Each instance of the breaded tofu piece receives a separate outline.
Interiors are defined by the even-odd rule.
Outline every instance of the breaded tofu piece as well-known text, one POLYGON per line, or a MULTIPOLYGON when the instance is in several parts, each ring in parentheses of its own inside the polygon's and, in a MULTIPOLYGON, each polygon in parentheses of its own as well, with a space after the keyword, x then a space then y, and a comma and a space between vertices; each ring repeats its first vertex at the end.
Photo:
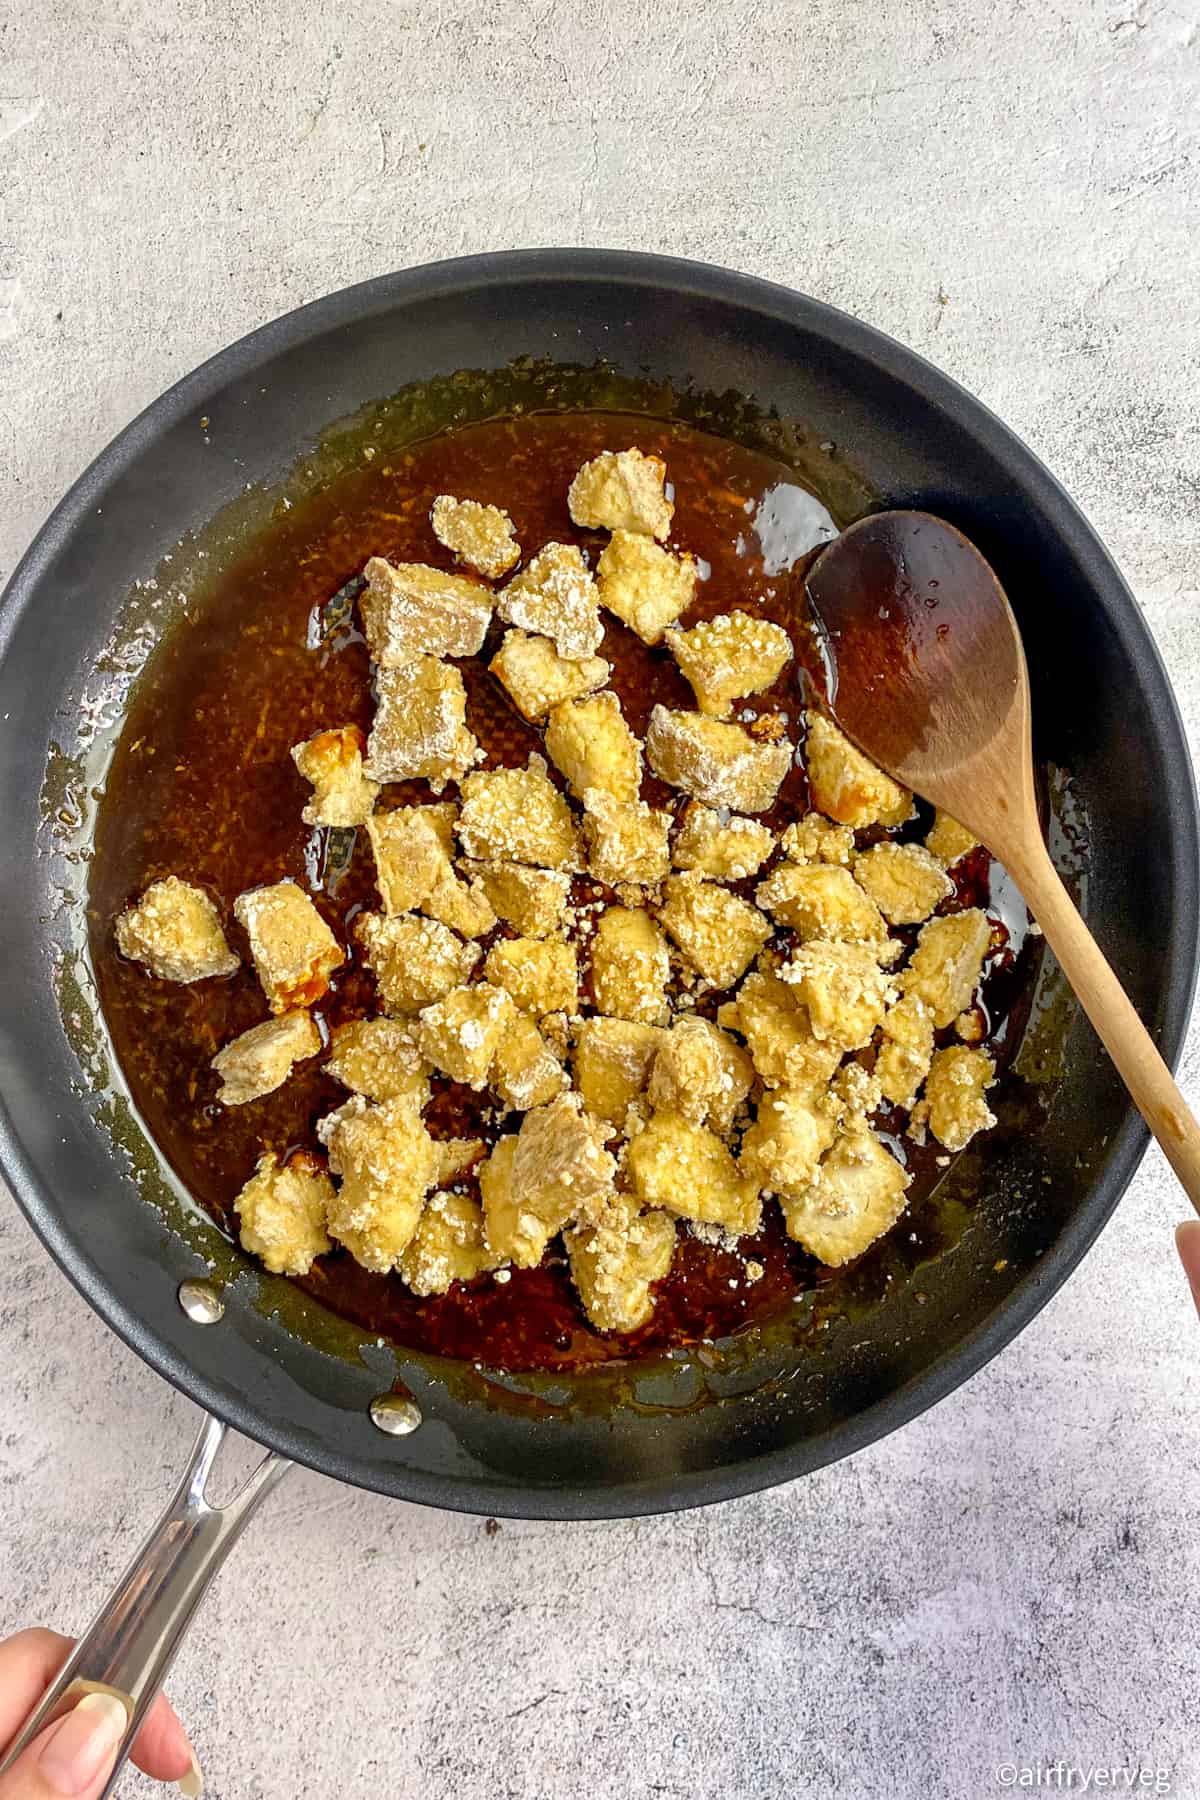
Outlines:
POLYGON ((367 776, 382 784, 413 779, 425 779, 439 793, 448 781, 458 781, 474 765, 480 747, 466 724, 466 690, 459 668, 428 655, 402 667, 380 669, 376 678, 377 708, 368 742, 367 776))
POLYGON ((801 864, 785 860, 755 890, 756 903, 771 914, 777 922, 798 932, 802 939, 824 938, 842 941, 881 944, 888 934, 878 907, 845 867, 823 863, 801 864))
POLYGON ((789 742, 758 742, 737 724, 713 720, 699 713, 670 710, 657 704, 652 712, 645 745, 650 766, 659 777, 712 808, 728 807, 739 812, 753 814, 769 810, 792 764, 793 749, 789 742))
POLYGON ((696 801, 689 801, 673 844, 672 859, 677 868, 724 880, 739 880, 752 877, 774 850, 775 840, 770 830, 759 822, 724 809, 715 810, 696 801))
POLYGON ((309 1151, 297 1151, 285 1161, 269 1151, 258 1158, 255 1173, 243 1187, 234 1202, 239 1215, 239 1239, 245 1251, 257 1256, 272 1273, 300 1276, 308 1273, 315 1258, 328 1252, 332 1247, 326 1228, 329 1211, 335 1200, 335 1191, 321 1159, 309 1151))
POLYGON ((575 949, 563 939, 514 938, 497 940, 489 952, 483 969, 486 979, 507 991, 518 1007, 539 1019, 548 1013, 559 1012, 574 1014, 578 1009, 578 969, 575 949))
POLYGON ((842 1132, 822 1160, 808 1189, 796 1199, 780 1196, 788 1234, 825 1265, 839 1267, 857 1257, 894 1225, 904 1208, 910 1177, 871 1129, 861 1119, 842 1132))
POLYGON ((412 1292, 421 1297, 446 1293, 456 1281, 468 1281, 499 1266, 500 1259, 486 1244, 483 1211, 477 1200, 439 1190, 428 1198, 413 1235, 399 1260, 398 1273, 412 1292))
POLYGON ((435 1140, 436 1164, 435 1181, 440 1187, 449 1184, 481 1160, 485 1152, 483 1140, 476 1138, 468 1139, 455 1138, 435 1140))
POLYGON ((320 1032, 307 1010, 297 1008, 240 1033, 212 1059, 211 1067, 223 1080, 216 1099, 225 1106, 242 1105, 275 1091, 287 1081, 295 1064, 319 1053, 322 1047, 320 1032))
POLYGON ((700 1015, 686 1015, 676 1019, 658 1047, 648 1083, 648 1098, 655 1109, 677 1113, 693 1124, 705 1125, 722 1137, 728 1134, 738 1111, 753 1087, 755 1071, 749 1055, 728 1033, 700 1015))
POLYGON ((321 731, 304 742, 293 746, 290 753, 298 771, 313 787, 312 797, 301 813, 303 821, 311 825, 335 828, 357 827, 365 823, 373 808, 380 786, 366 777, 362 769, 367 740, 355 724, 321 731))
POLYGON ((496 914, 524 937, 547 937, 559 929, 570 888, 570 876, 563 871, 532 868, 512 861, 466 862, 463 870, 473 881, 477 878, 496 914))
POLYGON ((551 710, 545 733, 545 753, 565 777, 574 794, 580 799, 588 788, 599 788, 622 801, 636 801, 639 797, 642 768, 641 745, 624 720, 616 693, 606 690, 584 698, 562 703, 551 710))
POLYGON ((742 1141, 741 1167, 756 1178, 764 1191, 790 1201, 803 1200, 813 1180, 820 1160, 834 1141, 837 1131, 836 1111, 825 1097, 807 1089, 781 1087, 762 1095, 756 1118, 742 1141))
POLYGON ((205 892, 173 875, 150 884, 135 904, 127 908, 116 920, 114 935, 121 955, 142 962, 157 978, 188 984, 206 978, 234 974, 241 962, 227 942, 215 904, 205 892))
POLYGON ((605 1148, 606 1126, 587 1115, 579 1095, 566 1092, 547 1105, 527 1111, 518 1135, 512 1173, 513 1185, 522 1203, 531 1205, 543 1221, 556 1220, 555 1231, 568 1222, 593 1221, 611 1194, 616 1168, 615 1159, 605 1148))
POLYGON ((467 980, 482 954, 477 945, 463 942, 453 931, 435 921, 410 914, 389 918, 381 914, 360 914, 355 925, 364 949, 366 963, 375 977, 384 1009, 390 1014, 412 1015, 439 1001, 467 980))
POLYGON ((477 939, 489 934, 497 924, 497 917, 481 882, 477 880, 463 881, 448 863, 443 873, 435 883, 430 893, 419 902, 419 910, 467 938, 477 939))
POLYGON ((786 858, 797 863, 821 863, 847 865, 851 862, 855 848, 853 831, 847 826, 837 825, 817 812, 809 812, 786 829, 782 835, 780 844, 786 858))
POLYGON ((916 993, 908 993, 890 1007, 881 1022, 883 1041, 876 1060, 875 1071, 884 1097, 892 1104, 906 1109, 911 1108, 929 1071, 934 1049, 934 1023, 931 1009, 916 993))
POLYGON ((863 755, 832 722, 811 710, 806 714, 807 732, 804 754, 809 783, 816 807, 831 819, 856 829, 875 824, 894 826, 902 823, 912 814, 912 796, 863 755))
POLYGON ((613 887, 623 884, 655 886, 667 876, 670 866, 669 832, 672 816, 639 801, 620 800, 601 788, 590 787, 583 789, 583 822, 589 870, 599 881, 613 887))
POLYGON ((374 1101, 408 1099, 419 1112, 429 1101, 429 1068, 420 1054, 415 1024, 382 1016, 352 1022, 335 1030, 331 1053, 325 1064, 325 1071, 348 1088, 374 1101))
POLYGON ((794 653, 790 636, 782 627, 764 618, 736 610, 704 620, 687 630, 670 630, 665 638, 678 665, 694 691, 700 712, 716 717, 728 717, 735 700, 765 691, 774 685, 794 653))
POLYGON ((585 528, 638 533, 665 540, 669 532, 674 509, 665 492, 666 466, 660 457, 632 448, 622 451, 605 451, 581 465, 568 489, 568 505, 573 522, 585 528))
POLYGON ((494 1256, 519 1268, 533 1268, 539 1263, 551 1238, 569 1221, 572 1206, 557 1192, 533 1193, 520 1186, 513 1172, 518 1150, 518 1135, 502 1136, 480 1168, 479 1175, 486 1242, 494 1256))
POLYGON ((954 892, 954 886, 932 855, 920 845, 881 842, 855 859, 854 877, 890 923, 896 925, 921 923, 932 913, 939 903, 954 892))
POLYGON ((663 886, 663 903, 659 911, 660 923, 704 979, 719 989, 729 987, 740 978, 771 935, 771 925, 755 907, 727 889, 694 873, 669 876, 663 886))
POLYGON ((935 812, 934 824, 926 838, 926 849, 944 868, 948 868, 977 847, 977 839, 950 815, 939 809, 935 812))
POLYGON ((501 1036, 491 1073, 491 1084, 507 1106, 522 1111, 549 1104, 562 1090, 566 1079, 560 1060, 532 1017, 516 1007, 501 1036))
POLYGON ((290 878, 278 883, 249 890, 236 899, 233 912, 248 934, 254 964, 271 1012, 276 1015, 314 1004, 326 993, 331 973, 345 961, 344 953, 310 897, 290 878))
POLYGON ((630 1333, 648 1322, 655 1308, 650 1286, 669 1272, 676 1242, 676 1221, 663 1211, 643 1211, 628 1194, 614 1194, 595 1225, 570 1229, 565 1236, 572 1277, 589 1321, 597 1330, 630 1333))
POLYGON ((650 537, 618 529, 600 555, 597 566, 597 584, 601 604, 636 633, 648 645, 660 644, 667 628, 675 623, 692 604, 698 575, 697 563, 690 554, 675 554, 654 543, 650 537))
POLYGON ((495 603, 500 619, 529 633, 551 639, 561 657, 579 662, 593 655, 602 639, 604 628, 600 617, 598 588, 581 550, 573 545, 550 543, 537 553, 498 595, 495 603))
POLYGON ((443 494, 436 497, 431 508, 430 521, 434 534, 440 543, 453 552, 457 560, 489 579, 500 579, 515 565, 521 554, 512 519, 504 508, 443 494))
POLYGON ((986 1102, 986 1092, 996 1076, 994 1060, 983 1051, 963 1046, 950 1046, 936 1051, 925 1084, 924 1097, 911 1118, 917 1136, 923 1123, 927 1123, 932 1134, 948 1151, 961 1151, 977 1133, 990 1129, 997 1121, 986 1102))
POLYGON ((455 1081, 475 1089, 486 1087, 502 1037, 513 1018, 513 1002, 505 990, 484 981, 455 988, 441 1000, 421 1010, 418 1037, 422 1058, 455 1081))
POLYGON ((645 1091, 655 1056, 668 1037, 665 1029, 621 1018, 594 1016, 581 1020, 576 1029, 573 1059, 573 1079, 588 1112, 622 1130, 630 1106, 645 1091))
POLYGON ((896 990, 869 947, 851 943, 816 940, 803 945, 782 972, 784 980, 795 986, 816 1038, 836 1045, 843 1052, 851 1052, 867 1045, 890 1003, 896 998, 896 990))
POLYGON ((757 1180, 742 1173, 720 1137, 673 1112, 658 1111, 629 1143, 626 1168, 634 1192, 646 1207, 659 1207, 680 1217, 720 1226, 741 1236, 758 1230, 762 1218, 757 1180))
POLYGON ((901 978, 905 993, 917 995, 930 1007, 936 1028, 944 1028, 971 1005, 990 943, 990 924, 984 911, 975 908, 929 920, 922 928, 909 963, 901 978))
POLYGON ((545 869, 573 869, 579 867, 579 849, 574 819, 567 801, 546 775, 544 760, 532 755, 526 769, 508 768, 474 772, 463 781, 459 829, 460 842, 467 856, 474 859, 512 861, 545 869))
POLYGON ((328 1211, 328 1230, 364 1268, 383 1274, 396 1268, 416 1229, 426 1197, 436 1178, 438 1165, 437 1148, 408 1099, 373 1104, 357 1094, 318 1124, 318 1137, 327 1146, 331 1171, 342 1180, 328 1211))
POLYGON ((772 970, 760 969, 749 973, 739 989, 736 1001, 721 1008, 718 1015, 720 1025, 739 1032, 745 1039, 756 1071, 767 1087, 788 1086, 824 1092, 843 1055, 838 1045, 816 1036, 807 1008, 800 1001, 797 991, 772 970))
POLYGON ((848 1124, 855 1117, 870 1117, 883 1103, 882 1085, 876 1073, 854 1058, 840 1065, 829 1090, 828 1102, 835 1114, 848 1124))
POLYGON ((555 706, 602 688, 611 674, 611 665, 601 657, 588 655, 576 661, 563 657, 549 638, 512 629, 506 632, 500 648, 489 665, 491 672, 505 689, 518 711, 530 722, 540 722, 555 706))
POLYGON ((416 563, 391 564, 381 557, 372 557, 363 568, 367 585, 358 602, 363 629, 372 659, 381 669, 396 669, 426 658, 467 657, 480 652, 491 618, 493 601, 491 593, 476 581, 416 563))
POLYGON ((668 1015, 667 988, 670 976, 670 963, 666 940, 655 922, 644 910, 610 906, 600 916, 591 946, 591 978, 596 1011, 606 1015, 652 1025, 664 1024, 668 1015))
POLYGON ((424 901, 439 881, 451 873, 450 862, 439 833, 421 807, 399 807, 375 812, 366 819, 366 827, 375 862, 377 884, 386 914, 394 916, 412 911, 424 901))

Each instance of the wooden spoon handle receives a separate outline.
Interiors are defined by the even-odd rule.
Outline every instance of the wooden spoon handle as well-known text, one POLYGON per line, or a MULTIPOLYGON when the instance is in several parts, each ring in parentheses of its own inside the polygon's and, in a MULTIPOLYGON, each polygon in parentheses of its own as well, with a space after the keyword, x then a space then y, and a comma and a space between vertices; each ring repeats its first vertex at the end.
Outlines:
POLYGON ((1009 860, 1010 869, 1075 993, 1131 1095, 1196 1209, 1200 1214, 1200 1127, 1143 1023, 1073 903, 1040 839, 1009 860))

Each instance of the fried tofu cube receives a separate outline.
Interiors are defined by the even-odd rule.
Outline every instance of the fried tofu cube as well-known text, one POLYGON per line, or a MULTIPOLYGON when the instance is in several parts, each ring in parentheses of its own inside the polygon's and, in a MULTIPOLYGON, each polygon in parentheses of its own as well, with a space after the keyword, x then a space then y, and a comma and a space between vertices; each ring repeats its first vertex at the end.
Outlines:
POLYGON ((995 1076, 994 1060, 983 1051, 963 1046, 952 1046, 935 1051, 926 1081, 923 1100, 913 1116, 913 1123, 918 1127, 926 1121, 934 1137, 949 1151, 961 1151, 977 1133, 991 1128, 997 1121, 987 1105, 985 1095, 995 1076))
POLYGON ((420 903, 419 910, 467 938, 481 938, 491 932, 497 924, 497 918, 482 884, 478 880, 464 881, 459 878, 448 865, 429 894, 420 903))
POLYGON ((867 1117, 875 1112, 883 1103, 882 1084, 876 1073, 857 1060, 852 1059, 842 1064, 831 1085, 828 1100, 835 1113, 848 1123, 854 1116, 867 1117))
POLYGON ((424 901, 438 882, 451 873, 449 860, 439 833, 420 807, 400 807, 373 813, 366 819, 366 827, 375 862, 377 884, 386 914, 393 916, 412 911, 424 901))
POLYGON ((588 788, 600 788, 618 800, 637 801, 641 778, 641 744, 625 723, 616 694, 606 690, 591 696, 560 704, 551 710, 545 734, 545 750, 579 799, 588 788))
POLYGON ((507 573, 521 557, 511 516, 503 508, 442 494, 435 498, 429 517, 437 540, 456 555, 456 559, 489 579, 498 579, 507 573))
POLYGON ((817 808, 836 822, 858 829, 875 824, 891 826, 903 823, 912 813, 911 795, 865 757, 832 722, 811 710, 806 716, 808 729, 804 755, 810 787, 817 808))
POLYGON ((703 1223, 719 1225, 740 1235, 757 1231, 762 1217, 757 1180, 741 1173, 720 1137, 673 1112, 657 1111, 629 1144, 626 1169, 636 1195, 646 1207, 660 1207, 673 1214, 703 1223))
POLYGON ((318 1054, 322 1047, 320 1032, 306 1010, 299 1009, 268 1020, 242 1033, 222 1049, 212 1060, 212 1068, 223 1080, 216 1099, 225 1106, 242 1105, 276 1091, 289 1077, 295 1063, 318 1054))
POLYGON ((919 845, 881 842, 857 858, 854 869, 855 879, 871 898, 887 920, 894 925, 922 923, 941 901, 954 892, 954 887, 932 855, 919 845))
POLYGON ((420 1053, 415 1026, 407 1022, 380 1016, 343 1025, 334 1033, 332 1051, 325 1065, 326 1072, 351 1090, 373 1101, 408 1099, 418 1112, 429 1101, 429 1068, 420 1053))
POLYGON ((880 944, 887 936, 886 926, 877 906, 845 867, 827 864, 800 864, 788 861, 781 864, 758 886, 755 896, 759 906, 770 912, 777 922, 798 932, 803 940, 818 938, 880 944))
POLYGON ((517 938, 497 940, 488 954, 484 971, 487 980, 506 990, 518 1006, 538 1018, 552 1012, 576 1013, 578 1006, 577 956, 571 945, 560 939, 535 939, 517 938))
POLYGON ((757 821, 722 809, 715 810, 696 801, 689 801, 674 842, 672 854, 675 866, 684 871, 692 871, 723 880, 739 880, 752 877, 775 848, 775 838, 768 828, 757 821))
POLYGON ((114 929, 119 952, 129 959, 141 961, 157 978, 183 983, 232 974, 241 964, 227 942, 216 907, 208 895, 200 889, 172 875, 151 884, 136 903, 119 915, 114 929))
POLYGON ((551 639, 561 657, 579 662, 594 655, 605 630, 600 616, 598 588, 581 550, 572 545, 550 543, 534 556, 497 597, 496 606, 500 619, 529 633, 551 639))
POLYGON ((462 675, 455 666, 429 655, 401 667, 380 669, 376 679, 377 708, 368 743, 367 776, 381 784, 416 779, 426 780, 439 793, 448 781, 458 781, 474 763, 480 746, 466 724, 466 693, 462 675))
POLYGON ((869 947, 850 943, 815 940, 802 946, 783 973, 784 979, 795 986, 801 1002, 806 1007, 814 1036, 835 1045, 845 1053, 867 1045, 896 992, 869 947))
POLYGON ((703 1017, 692 1015, 676 1019, 657 1050, 648 1085, 648 1098, 655 1109, 679 1114, 692 1124, 705 1125, 722 1137, 729 1133, 738 1110, 751 1090, 755 1072, 750 1058, 728 1033, 703 1017))
POLYGON ((848 826, 837 825, 815 812, 809 812, 785 830, 781 839, 781 847, 787 859, 799 863, 822 863, 849 865, 854 852, 854 833, 848 826))
POLYGON ((518 1145, 517 1134, 501 1137, 479 1171, 486 1244, 497 1258, 521 1268, 537 1267, 550 1239, 567 1223, 571 1213, 570 1204, 564 1204, 560 1194, 531 1194, 519 1186, 514 1174, 518 1145))
POLYGON ((531 756, 527 769, 507 768, 474 772, 463 781, 459 831, 460 842, 469 858, 511 861, 551 869, 572 869, 579 865, 579 849, 574 821, 568 802, 548 779, 542 759, 531 756))
POLYGON ((456 988, 439 1001, 421 1010, 418 1038, 421 1056, 451 1079, 476 1089, 486 1087, 501 1039, 513 1016, 513 1001, 504 990, 486 982, 456 988))
POLYGON ((593 1220, 612 1193, 616 1166, 614 1157, 604 1148, 606 1127, 587 1114, 577 1093, 564 1093, 548 1105, 527 1111, 518 1135, 512 1173, 515 1192, 546 1222, 556 1220, 553 1231, 567 1223, 593 1220))
POLYGON ((905 993, 916 995, 930 1007, 936 1028, 944 1028, 971 1005, 990 943, 990 924, 982 909, 969 909, 962 912, 933 918, 924 925, 902 980, 905 993))
POLYGON ((584 831, 588 854, 588 869, 599 880, 612 887, 627 883, 654 887, 666 877, 670 866, 669 833, 671 815, 636 800, 622 800, 601 788, 590 787, 583 789, 584 831))
POLYGON ((435 1181, 440 1187, 449 1184, 482 1159, 485 1151, 484 1141, 478 1138, 468 1139, 449 1139, 435 1140, 436 1164, 435 1181))
POLYGON ((738 725, 711 719, 697 712, 674 711, 657 704, 652 712, 645 746, 652 770, 662 779, 709 806, 753 814, 769 810, 792 763, 792 746, 786 741, 775 743, 757 742, 738 725))
POLYGON ((466 872, 473 879, 478 879, 494 912, 523 937, 547 937, 559 928, 570 888, 570 876, 563 871, 533 868, 509 861, 467 863, 466 872))
POLYGON ((790 1086, 799 1089, 824 1091, 842 1056, 839 1046, 815 1035, 807 1008, 800 1002, 796 990, 772 970, 756 970, 747 976, 738 991, 736 1003, 720 1009, 719 1023, 740 1032, 746 1041, 756 1072, 768 1087, 790 1086))
POLYGON ((950 815, 939 809, 935 813, 934 824, 926 838, 926 849, 944 868, 948 868, 977 847, 977 839, 950 815))
POLYGON ((565 1079, 561 1063, 531 1016, 515 1008, 501 1036, 492 1070, 491 1083, 506 1105, 516 1110, 525 1111, 548 1104, 563 1090, 565 1079))
POLYGON ((670 963, 666 940, 657 925, 644 910, 610 906, 600 916, 591 949, 591 972, 594 1001, 598 1013, 652 1025, 665 1023, 668 1013, 666 991, 670 976, 670 963))
POLYGON ((660 644, 667 628, 675 623, 693 603, 698 572, 694 558, 688 554, 675 554, 654 543, 649 537, 618 529, 601 554, 597 566, 597 584, 601 604, 635 632, 648 645, 660 644))
POLYGON ((611 665, 601 657, 589 656, 574 660, 561 656, 551 639, 514 629, 506 632, 500 648, 488 667, 505 689, 518 711, 530 722, 541 721, 555 706, 590 693, 604 686, 611 673, 611 665))
POLYGON ((569 1230, 565 1235, 572 1277, 589 1320, 598 1331, 630 1333, 646 1324, 654 1312, 651 1285, 669 1272, 676 1242, 676 1222, 662 1211, 643 1212, 630 1195, 615 1193, 596 1224, 569 1230))
POLYGON ((453 931, 435 921, 409 914, 392 918, 370 913, 359 915, 356 925, 364 949, 366 962, 375 977, 385 1010, 391 1014, 412 1015, 445 998, 452 990, 467 980, 482 954, 476 944, 464 943, 453 931))
POLYGON ((666 639, 680 669, 692 687, 701 712, 714 717, 728 717, 734 700, 765 691, 773 686, 795 652, 786 629, 764 618, 736 610, 703 621, 686 630, 671 630, 666 639))
POLYGON ((247 932, 253 961, 271 1012, 276 1015, 316 1003, 327 992, 330 974, 346 960, 343 951, 309 896, 292 880, 286 879, 278 883, 246 891, 235 900, 234 914, 247 932))
POLYGON ((457 1280, 465 1282, 497 1267, 500 1260, 486 1243, 483 1210, 471 1197, 439 1191, 431 1195, 422 1212, 415 1231, 401 1257, 397 1271, 413 1293, 421 1297, 446 1293, 457 1280))
POLYGON ((321 731, 291 749, 291 755, 298 771, 313 787, 312 798, 302 811, 302 821, 311 825, 335 828, 356 827, 365 823, 371 814, 379 789, 378 784, 367 779, 363 771, 363 759, 366 747, 365 737, 357 726, 345 726, 321 731))
POLYGON ((801 1197, 780 1199, 788 1234, 821 1262, 837 1268, 859 1256, 896 1222, 903 1210, 910 1177, 872 1130, 863 1121, 855 1121, 851 1127, 841 1133, 820 1164, 811 1185, 801 1197))
POLYGON ((428 658, 467 657, 480 652, 492 615, 492 594, 478 582, 417 563, 390 564, 381 557, 372 557, 364 567, 367 584, 358 604, 371 659, 382 669, 396 669, 428 658))
POLYGON ((427 1194, 436 1179, 438 1160, 436 1146, 407 1098, 374 1104, 357 1094, 318 1125, 318 1136, 328 1149, 331 1171, 342 1180, 328 1211, 329 1234, 344 1245, 361 1267, 386 1274, 398 1266, 415 1232, 427 1194))
POLYGON ((656 1054, 667 1038, 667 1033, 659 1027, 613 1017, 595 1016, 583 1019, 577 1027, 573 1057, 573 1079, 589 1114, 622 1130, 630 1106, 645 1091, 656 1054))
POLYGON ((740 978, 771 935, 771 925, 754 906, 720 886, 694 873, 670 876, 664 884, 664 900, 659 913, 660 923, 704 979, 719 989, 729 987, 740 978))
POLYGON ((787 1201, 803 1200, 822 1157, 834 1141, 837 1132, 836 1111, 825 1098, 808 1089, 779 1088, 762 1095, 755 1121, 742 1140, 741 1167, 756 1178, 763 1190, 787 1201))
POLYGON ((907 1109, 911 1107, 929 1071, 934 1049, 934 1024, 931 1008, 916 993, 907 993, 890 1008, 881 1022, 883 1041, 876 1060, 875 1071, 884 1097, 894 1105, 907 1109))
POLYGON ((573 522, 585 528, 641 533, 664 540, 669 533, 674 507, 665 494, 666 466, 660 457, 632 448, 620 452, 604 451, 580 467, 568 490, 568 505, 573 522))
POLYGON ((307 1275, 315 1259, 333 1248, 325 1226, 336 1196, 322 1161, 310 1152, 298 1151, 285 1161, 269 1151, 258 1158, 255 1173, 242 1188, 235 1202, 239 1216, 239 1236, 243 1249, 260 1258, 270 1272, 295 1276, 307 1275))

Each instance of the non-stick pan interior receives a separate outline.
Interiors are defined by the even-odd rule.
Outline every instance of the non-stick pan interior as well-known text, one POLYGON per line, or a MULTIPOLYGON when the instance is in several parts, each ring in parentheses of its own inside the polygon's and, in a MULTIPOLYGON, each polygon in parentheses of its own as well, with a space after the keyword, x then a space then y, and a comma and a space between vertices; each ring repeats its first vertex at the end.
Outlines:
POLYGON ((886 1432, 949 1390, 1014 1335, 1073 1266, 1114 1207, 1146 1136, 1086 1024, 1073 1012, 1060 1018, 1063 1071, 1046 1118, 989 1149, 970 1175, 969 1223, 948 1249, 883 1289, 870 1305, 772 1342, 625 1372, 617 1382, 495 1382, 470 1369, 432 1370, 296 1304, 285 1284, 243 1266, 217 1326, 194 1325, 177 1305, 177 1284, 232 1253, 148 1204, 88 1104, 97 1065, 79 1054, 88 998, 64 985, 62 951, 76 927, 62 896, 80 888, 52 815, 69 830, 93 732, 114 630, 132 587, 251 484, 275 484, 331 422, 401 388, 466 369, 505 369, 520 358, 592 366, 661 385, 643 404, 666 407, 679 392, 734 390, 843 451, 887 504, 924 506, 956 521, 995 563, 1021 621, 1032 671, 1039 758, 1070 775, 1069 801, 1087 821, 1084 900, 1088 919, 1169 1056, 1177 1051, 1191 1000, 1196 936, 1197 829, 1190 765, 1170 690, 1131 596, 1080 515, 1036 461, 973 400, 910 354, 842 316, 776 288, 694 265, 614 253, 540 252, 440 265, 366 284, 280 320, 211 361, 158 402, 105 452, 53 516, 14 578, 0 615, 0 1082, 6 1113, 0 1145, 5 1172, 45 1243, 111 1324, 171 1380, 248 1433, 331 1474, 416 1500, 492 1513, 579 1517, 653 1510, 724 1497, 805 1472, 886 1432), (399 1378, 419 1397, 426 1423, 409 1439, 386 1438, 368 1421, 368 1402, 399 1378))

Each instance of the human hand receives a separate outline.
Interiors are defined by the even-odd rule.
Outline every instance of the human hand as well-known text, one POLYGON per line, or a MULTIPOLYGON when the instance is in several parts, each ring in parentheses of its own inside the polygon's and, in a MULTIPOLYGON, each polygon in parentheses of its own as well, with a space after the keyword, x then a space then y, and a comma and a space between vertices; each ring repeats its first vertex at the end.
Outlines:
MULTIPOLYGON (((44 1730, 29 1744, 12 1768, 0 1776, 0 1800, 62 1800, 63 1796, 92 1800, 102 1792, 109 1777, 126 1718, 124 1706, 110 1696, 92 1693, 44 1730)), ((0 1642, 0 1757, 5 1752, 73 1647, 73 1640, 47 1629, 28 1629, 0 1642)), ((159 1696, 149 1711, 131 1752, 134 1763, 150 1776, 163 1781, 177 1781, 185 1795, 201 1794, 199 1769, 183 1726, 164 1696, 159 1696)))
POLYGON ((1200 1219, 1186 1221, 1176 1228, 1176 1244, 1179 1256, 1188 1280, 1196 1307, 1200 1313, 1200 1219))

